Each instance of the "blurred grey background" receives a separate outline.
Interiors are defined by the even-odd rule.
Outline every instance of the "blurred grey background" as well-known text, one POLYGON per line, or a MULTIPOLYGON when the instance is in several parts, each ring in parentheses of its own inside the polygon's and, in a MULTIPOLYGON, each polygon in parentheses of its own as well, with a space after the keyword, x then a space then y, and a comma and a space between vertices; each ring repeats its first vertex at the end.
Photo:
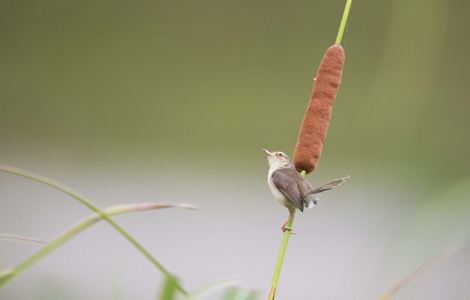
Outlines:
MULTIPOLYGON (((288 214, 273 198, 266 185, 267 164, 260 147, 292 152, 311 89, 312 80, 323 53, 335 38, 345 1, 56 1, 1 1, 0 11, 0 161, 44 174, 67 184, 94 200, 102 208, 116 204, 143 201, 187 202, 200 206, 198 212, 175 209, 120 216, 116 220, 133 234, 191 289, 234 275, 242 286, 259 290, 261 300, 268 291, 281 237, 280 226, 288 214)), ((462 0, 354 1, 345 37, 346 65, 322 159, 311 180, 315 185, 350 173, 352 180, 337 190, 324 194, 320 206, 298 215, 289 248, 278 291, 278 299, 375 299, 405 275, 433 256, 470 237, 470 166, 469 69, 470 33, 467 16, 470 4, 462 0)), ((120 236, 104 223, 93 227, 0 289, 0 299, 155 299, 162 277, 120 236)), ((27 180, 0 173, 0 231, 50 239, 91 213, 65 195, 27 180)), ((399 293, 395 299, 470 299, 470 251, 467 247, 439 263, 399 293)), ((0 270, 16 264, 37 250, 39 246, 0 241, 0 270)))

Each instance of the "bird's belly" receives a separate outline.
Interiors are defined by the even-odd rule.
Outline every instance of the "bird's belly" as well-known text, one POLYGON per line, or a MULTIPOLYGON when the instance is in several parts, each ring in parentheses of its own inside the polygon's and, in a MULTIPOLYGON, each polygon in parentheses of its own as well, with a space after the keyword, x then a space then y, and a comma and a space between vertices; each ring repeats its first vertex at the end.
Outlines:
POLYGON ((290 207, 291 205, 289 200, 276 188, 274 184, 271 176, 269 176, 268 179, 268 185, 275 199, 277 200, 283 205, 287 207, 290 207))

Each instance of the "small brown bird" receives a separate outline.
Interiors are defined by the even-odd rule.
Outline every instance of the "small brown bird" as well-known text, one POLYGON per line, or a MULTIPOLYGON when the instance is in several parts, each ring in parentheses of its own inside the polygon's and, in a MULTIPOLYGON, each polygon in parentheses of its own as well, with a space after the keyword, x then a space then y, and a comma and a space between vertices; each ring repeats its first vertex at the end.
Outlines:
POLYGON ((262 150, 266 153, 269 164, 268 181, 269 188, 276 199, 289 210, 289 218, 281 227, 283 232, 292 229, 286 226, 295 213, 295 209, 299 209, 302 213, 305 207, 311 208, 318 204, 320 194, 342 184, 351 177, 349 176, 333 180, 317 188, 313 188, 309 181, 297 172, 293 164, 285 153, 279 151, 273 152, 263 149, 262 150))

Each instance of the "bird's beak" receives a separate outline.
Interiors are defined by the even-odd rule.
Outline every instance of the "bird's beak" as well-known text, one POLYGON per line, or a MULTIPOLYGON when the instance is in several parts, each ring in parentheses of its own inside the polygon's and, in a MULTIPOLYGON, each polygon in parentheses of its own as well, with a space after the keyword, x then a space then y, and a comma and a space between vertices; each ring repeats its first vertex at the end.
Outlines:
POLYGON ((265 149, 261 149, 262 151, 266 153, 267 156, 271 156, 272 154, 269 150, 265 149))

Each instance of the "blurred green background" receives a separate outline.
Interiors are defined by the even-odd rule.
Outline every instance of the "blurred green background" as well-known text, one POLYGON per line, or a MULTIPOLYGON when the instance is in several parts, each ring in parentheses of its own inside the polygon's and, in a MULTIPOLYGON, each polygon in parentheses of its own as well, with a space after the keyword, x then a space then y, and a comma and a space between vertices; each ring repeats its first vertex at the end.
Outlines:
MULTIPOLYGON (((121 202, 134 201, 130 193, 156 187, 144 197, 168 196, 165 200, 208 204, 210 216, 218 215, 218 222, 240 222, 240 216, 246 216, 246 223, 255 226, 266 206, 277 214, 269 228, 273 230, 272 243, 277 247, 278 227, 286 213, 272 201, 265 185, 267 165, 259 149, 263 147, 292 152, 301 120, 311 92, 312 79, 325 50, 335 39, 345 1, 1 1, 0 7, 0 160, 53 176, 93 195, 105 197, 107 191, 122 196, 121 202), (233 217, 222 218, 214 195, 234 200, 226 203, 234 208, 233 217), (259 210, 249 208, 258 200, 259 210), (121 193, 115 190, 116 181, 121 185, 121 193), (93 177, 93 186, 85 183, 93 177)), ((454 0, 410 0, 380 1, 354 1, 343 44, 346 52, 346 64, 321 162, 314 176, 319 182, 351 173, 353 180, 335 198, 341 198, 354 210, 352 199, 360 199, 360 217, 365 229, 371 224, 408 224, 390 240, 377 228, 376 237, 384 243, 381 262, 398 253, 404 256, 413 247, 462 231, 455 240, 460 241, 468 236, 470 181, 470 122, 469 111, 470 27, 467 20, 470 2, 454 0)), ((14 192, 28 184, 0 174, 1 231, 15 231, 42 218, 33 212, 23 219, 15 217, 19 207, 39 201, 14 192)), ((388 287, 405 273, 449 244, 443 241, 436 249, 420 250, 397 270, 368 292, 340 283, 349 299, 367 299, 388 287)), ((17 246, 0 244, 0 267, 10 265, 17 246)), ((254 288, 265 289, 276 253, 274 249, 267 264, 266 277, 249 283, 254 288)), ((0 297, 26 297, 19 288, 0 290, 0 297)), ((211 223, 209 218, 189 220, 183 218, 181 227, 211 223)), ((457 294, 445 299, 463 299, 470 291, 453 287, 457 294)), ((87 211, 83 210, 62 225, 73 223, 87 211)), ((204 278, 207 283, 223 274, 216 273, 204 278)), ((457 265, 469 262, 468 253, 457 265)), ((338 295, 321 299, 346 299, 338 295)), ((343 206, 334 206, 333 217, 343 206)), ((224 275, 234 273, 226 267, 224 275)), ((132 219, 129 224, 139 223, 139 219, 132 219)), ((289 281, 287 274, 280 282, 289 281)), ((61 232, 57 223, 54 232, 61 232)))
MULTIPOLYGON (((178 156, 189 151, 210 158, 214 156, 252 162, 258 159, 254 151, 261 146, 292 150, 311 88, 312 78, 324 51, 334 41, 344 1, 307 1, 290 3, 283 1, 215 1, 137 2, 93 1, 67 2, 1 1, 1 77, 0 138, 4 147, 16 143, 27 143, 29 152, 57 145, 101 160, 103 154, 128 157, 137 153, 152 157, 166 152, 178 156)), ((449 182, 468 173, 470 145, 468 112, 469 28, 465 15, 470 6, 465 1, 356 1, 343 44, 347 54, 347 64, 325 152, 325 160, 377 160, 416 166, 449 182)))

